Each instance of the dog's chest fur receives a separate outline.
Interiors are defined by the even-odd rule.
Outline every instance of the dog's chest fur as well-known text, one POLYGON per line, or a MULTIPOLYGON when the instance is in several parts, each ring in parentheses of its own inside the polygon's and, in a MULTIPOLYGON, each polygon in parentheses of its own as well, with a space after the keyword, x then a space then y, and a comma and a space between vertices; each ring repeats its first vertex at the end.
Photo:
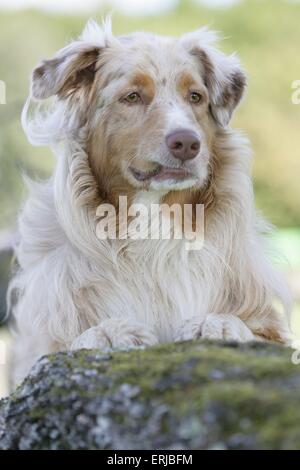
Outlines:
POLYGON ((122 252, 116 255, 115 247, 111 245, 105 252, 110 255, 111 266, 104 267, 106 262, 102 264, 101 278, 93 280, 91 287, 86 287, 82 290, 89 299, 83 299, 84 306, 93 304, 100 321, 104 318, 125 317, 148 324, 153 328, 161 340, 171 340, 174 328, 182 321, 193 316, 205 315, 220 305, 222 296, 220 267, 215 258, 205 247, 199 251, 187 251, 183 240, 141 240, 130 241, 122 252), (215 289, 210 289, 213 284, 215 289))
MULTIPOLYGON (((229 308, 229 283, 228 268, 232 238, 223 236, 224 228, 222 221, 208 228, 205 233, 204 247, 200 250, 188 251, 185 240, 118 240, 99 240, 94 234, 91 219, 85 227, 84 220, 77 224, 73 212, 72 225, 67 219, 68 213, 64 212, 59 216, 57 212, 63 206, 56 206, 51 196, 52 186, 41 186, 34 198, 29 200, 23 215, 22 227, 32 234, 21 242, 22 256, 20 260, 36 286, 35 295, 37 304, 46 305, 42 312, 43 317, 57 339, 68 346, 82 332, 108 318, 126 318, 146 324, 153 328, 161 341, 171 340, 178 323, 193 316, 205 315, 217 311, 226 312, 229 308), (62 219, 68 222, 62 227, 62 219), (44 273, 41 277, 41 265, 44 273), (62 320, 64 327, 60 327, 62 320)), ((30 298, 25 296, 22 301, 22 309, 30 308, 30 298)))

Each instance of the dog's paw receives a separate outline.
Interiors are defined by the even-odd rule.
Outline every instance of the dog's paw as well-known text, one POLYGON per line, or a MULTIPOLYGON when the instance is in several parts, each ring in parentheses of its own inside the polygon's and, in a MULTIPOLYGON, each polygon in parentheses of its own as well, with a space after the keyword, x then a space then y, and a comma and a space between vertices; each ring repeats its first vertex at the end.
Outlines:
POLYGON ((109 319, 102 322, 97 326, 90 328, 84 332, 77 338, 73 342, 71 346, 71 350, 82 349, 84 348, 89 349, 101 349, 102 351, 121 350, 126 350, 144 346, 151 346, 157 344, 158 341, 153 332, 138 323, 131 323, 125 320, 120 319, 116 320, 109 319))
POLYGON ((208 339, 215 339, 232 341, 243 342, 254 340, 255 338, 252 332, 248 327, 241 319, 236 316, 229 314, 210 314, 204 321, 201 328, 201 337, 208 339))
POLYGON ((215 340, 222 340, 242 342, 252 341, 255 340, 255 336, 245 323, 242 320, 235 316, 230 314, 209 314, 206 318, 201 320, 199 317, 193 317, 182 324, 178 330, 175 337, 175 341, 185 341, 193 339, 201 338, 215 340))
POLYGON ((175 331, 174 337, 174 341, 177 342, 187 341, 199 338, 201 335, 201 330, 203 323, 203 318, 201 321, 201 318, 197 316, 193 316, 188 319, 184 320, 175 331))

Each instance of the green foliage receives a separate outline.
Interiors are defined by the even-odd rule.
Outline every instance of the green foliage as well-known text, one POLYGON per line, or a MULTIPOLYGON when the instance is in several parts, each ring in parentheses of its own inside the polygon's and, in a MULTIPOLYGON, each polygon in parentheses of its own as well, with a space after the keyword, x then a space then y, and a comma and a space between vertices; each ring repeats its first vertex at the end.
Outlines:
MULTIPOLYGON (((126 18, 118 14, 114 15, 114 29, 117 34, 142 29, 164 34, 177 35, 206 24, 222 32, 225 38, 222 47, 226 52, 238 51, 249 77, 248 95, 236 115, 233 125, 243 129, 250 137, 255 151, 255 163, 254 170, 257 205, 275 224, 282 226, 300 226, 299 191, 300 161, 298 130, 300 114, 300 107, 291 103, 292 82, 300 78, 298 54, 299 40, 300 4, 276 0, 248 0, 228 10, 211 10, 198 7, 191 0, 182 0, 177 9, 167 15, 153 16, 142 18, 126 18)), ((75 16, 55 16, 33 11, 0 14, 0 79, 5 81, 7 86, 7 105, 0 105, 0 159, 1 163, 0 182, 0 228, 12 223, 24 192, 20 174, 22 169, 31 174, 42 176, 49 174, 53 161, 50 151, 42 148, 34 149, 28 144, 19 124, 20 112, 28 90, 28 78, 31 70, 41 58, 50 56, 68 41, 80 33, 87 18, 75 16)), ((103 12, 99 12, 95 19, 101 20, 103 12)))

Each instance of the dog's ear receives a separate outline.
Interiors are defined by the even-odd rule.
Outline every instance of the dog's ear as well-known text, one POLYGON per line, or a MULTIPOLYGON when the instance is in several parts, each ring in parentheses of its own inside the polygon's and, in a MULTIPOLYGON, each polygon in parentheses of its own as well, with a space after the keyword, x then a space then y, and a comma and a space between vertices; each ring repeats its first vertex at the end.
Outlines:
POLYGON ((216 49, 213 45, 218 38, 217 34, 206 29, 207 28, 203 28, 195 32, 184 35, 182 39, 183 43, 188 50, 198 61, 200 68, 202 77, 208 90, 210 98, 210 110, 213 117, 217 124, 223 127, 228 125, 232 116, 233 112, 240 101, 246 88, 246 76, 240 65, 238 58, 235 54, 228 56, 216 49))
POLYGON ((100 52, 100 48, 90 48, 74 43, 63 49, 53 58, 49 60, 45 60, 34 69, 32 77, 32 86, 31 90, 33 98, 41 100, 54 95, 58 95, 65 96, 75 91, 80 87, 86 87, 92 84, 95 74, 97 60, 100 52))
POLYGON ((108 45, 108 41, 112 35, 110 21, 108 21, 101 29, 95 22, 89 22, 83 32, 79 40, 72 43, 60 50, 52 59, 44 61, 35 68, 33 72, 32 79, 31 93, 34 99, 42 100, 50 97, 54 95, 59 95, 65 97, 83 87, 87 88, 93 83, 101 50, 108 45))

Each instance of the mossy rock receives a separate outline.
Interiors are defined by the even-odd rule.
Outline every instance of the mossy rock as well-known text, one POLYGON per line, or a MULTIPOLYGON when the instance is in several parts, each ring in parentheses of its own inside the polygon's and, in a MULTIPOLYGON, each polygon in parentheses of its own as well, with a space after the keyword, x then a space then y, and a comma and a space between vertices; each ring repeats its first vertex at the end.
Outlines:
POLYGON ((230 449, 300 449, 300 366, 293 365, 291 361, 292 351, 284 347, 259 343, 245 345, 197 341, 108 354, 103 354, 96 350, 85 350, 57 354, 42 358, 34 367, 23 383, 11 396, 0 403, 0 449, 230 449))

